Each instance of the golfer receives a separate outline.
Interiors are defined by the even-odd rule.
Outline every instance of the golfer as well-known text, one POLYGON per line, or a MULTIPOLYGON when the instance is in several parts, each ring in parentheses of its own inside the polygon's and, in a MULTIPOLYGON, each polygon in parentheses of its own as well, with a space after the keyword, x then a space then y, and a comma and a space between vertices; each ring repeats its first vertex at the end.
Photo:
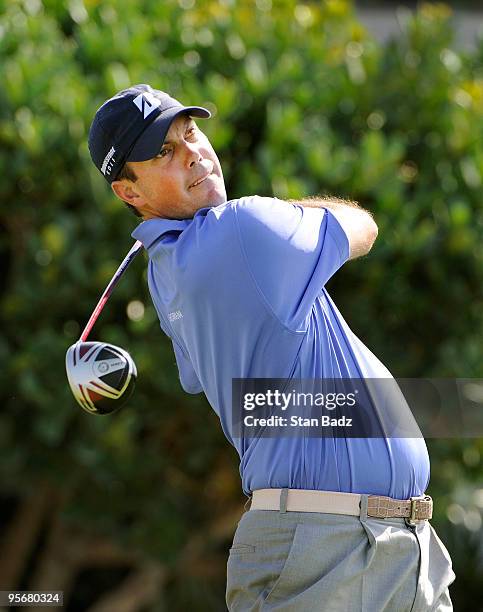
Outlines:
POLYGON ((142 242, 149 255, 148 286, 162 328, 172 341, 182 387, 188 393, 204 393, 220 420, 223 432, 239 453, 242 487, 252 504, 238 523, 227 565, 226 603, 230 611, 273 610, 288 612, 344 611, 445 611, 453 609, 447 588, 454 579, 449 555, 430 524, 432 501, 425 493, 429 480, 429 459, 423 438, 319 436, 239 436, 233 431, 232 379, 275 378, 284 380, 341 378, 360 379, 393 378, 386 368, 351 331, 324 286, 344 263, 369 253, 379 231, 371 215, 354 203, 315 197, 294 203, 253 194, 228 201, 220 161, 196 120, 211 117, 208 109, 183 105, 165 93, 145 85, 136 85, 107 100, 97 111, 89 135, 90 156, 115 193, 142 220, 132 235, 142 242))

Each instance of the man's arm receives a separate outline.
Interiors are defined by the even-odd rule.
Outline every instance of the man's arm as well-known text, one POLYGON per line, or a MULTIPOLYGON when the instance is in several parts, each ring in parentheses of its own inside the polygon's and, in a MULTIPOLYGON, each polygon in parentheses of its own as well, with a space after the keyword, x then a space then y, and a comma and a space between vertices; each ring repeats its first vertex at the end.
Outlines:
POLYGON ((348 238, 350 251, 349 259, 353 259, 367 254, 371 249, 378 234, 378 228, 370 213, 359 207, 357 203, 336 198, 310 197, 299 201, 293 200, 288 200, 288 202, 306 207, 317 208, 328 208, 332 212, 339 222, 348 238))

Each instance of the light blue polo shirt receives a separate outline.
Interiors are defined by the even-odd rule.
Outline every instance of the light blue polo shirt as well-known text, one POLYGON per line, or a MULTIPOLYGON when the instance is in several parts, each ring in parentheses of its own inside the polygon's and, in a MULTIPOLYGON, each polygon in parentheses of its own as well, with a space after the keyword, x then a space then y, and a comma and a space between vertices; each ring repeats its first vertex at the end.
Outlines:
POLYGON ((391 378, 390 372, 352 332, 325 289, 326 282, 349 258, 348 238, 330 209, 307 208, 274 198, 251 196, 229 201, 216 207, 200 209, 191 220, 150 219, 141 223, 132 234, 149 251, 148 286, 163 331, 172 339, 182 388, 189 393, 204 393, 218 416, 225 435, 238 451, 243 491, 248 494, 255 489, 283 487, 385 495, 401 499, 424 493, 429 481, 429 459, 423 438, 266 437, 238 438, 232 436, 232 378, 391 378))

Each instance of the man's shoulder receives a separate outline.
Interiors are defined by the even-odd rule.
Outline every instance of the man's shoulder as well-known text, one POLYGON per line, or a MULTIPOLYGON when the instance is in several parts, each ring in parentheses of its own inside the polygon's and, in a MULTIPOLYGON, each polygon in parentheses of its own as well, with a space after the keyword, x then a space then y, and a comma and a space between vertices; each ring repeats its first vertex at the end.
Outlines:
POLYGON ((274 196, 262 196, 257 194, 253 194, 231 199, 211 209, 215 214, 220 215, 225 213, 228 214, 235 212, 246 211, 255 213, 259 212, 262 213, 273 207, 285 206, 286 207, 291 205, 289 203, 274 196))
POLYGON ((250 195, 231 200, 224 204, 233 215, 238 230, 242 235, 247 235, 251 236, 253 232, 259 233, 261 238, 268 232, 270 234, 280 234, 286 238, 286 233, 299 223, 303 213, 302 207, 293 204, 287 201, 271 196, 250 195))
POLYGON ((289 207, 290 203, 273 196, 264 196, 256 194, 253 194, 230 200, 225 204, 231 207, 230 208, 236 212, 245 211, 254 214, 261 214, 265 213, 271 209, 281 207, 289 207))
MULTIPOLYGON (((249 195, 231 199, 215 207, 201 209, 195 214, 193 221, 184 233, 178 248, 181 253, 184 249, 184 276, 189 277, 191 286, 199 285, 200 280, 210 279, 209 286, 216 286, 222 279, 233 278, 243 278, 251 264, 247 258, 247 249, 259 259, 266 245, 267 235, 269 240, 277 225, 284 225, 284 216, 279 207, 292 205, 277 198, 255 195, 249 195)), ((265 265, 264 259, 258 260, 257 266, 265 265)))
POLYGON ((287 203, 276 198, 256 195, 251 195, 231 199, 219 205, 198 210, 194 216, 187 235, 198 234, 198 238, 203 240, 217 242, 224 239, 230 234, 240 228, 244 229, 253 222, 265 224, 277 220, 280 206, 291 206, 287 203))
POLYGON ((204 292, 209 292, 228 277, 239 274, 243 261, 240 250, 236 217, 237 211, 243 204, 243 198, 237 198, 225 202, 215 207, 207 207, 197 211, 190 223, 178 238, 173 252, 175 256, 170 259, 170 265, 174 265, 177 271, 177 275, 185 284, 198 292, 202 286, 204 292))

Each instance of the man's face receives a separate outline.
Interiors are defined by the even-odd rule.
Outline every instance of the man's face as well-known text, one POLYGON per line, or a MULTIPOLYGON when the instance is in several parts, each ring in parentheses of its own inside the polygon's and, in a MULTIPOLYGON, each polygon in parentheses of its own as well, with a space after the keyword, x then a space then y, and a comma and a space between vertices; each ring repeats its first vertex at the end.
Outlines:
POLYGON ((126 179, 112 182, 113 190, 119 197, 137 208, 145 219, 159 217, 175 219, 191 218, 200 208, 216 206, 226 201, 226 191, 221 167, 217 156, 208 139, 199 129, 192 118, 186 115, 181 115, 174 120, 170 127, 165 140, 158 155, 150 160, 139 162, 129 162, 129 166, 138 178, 133 182, 126 179))

